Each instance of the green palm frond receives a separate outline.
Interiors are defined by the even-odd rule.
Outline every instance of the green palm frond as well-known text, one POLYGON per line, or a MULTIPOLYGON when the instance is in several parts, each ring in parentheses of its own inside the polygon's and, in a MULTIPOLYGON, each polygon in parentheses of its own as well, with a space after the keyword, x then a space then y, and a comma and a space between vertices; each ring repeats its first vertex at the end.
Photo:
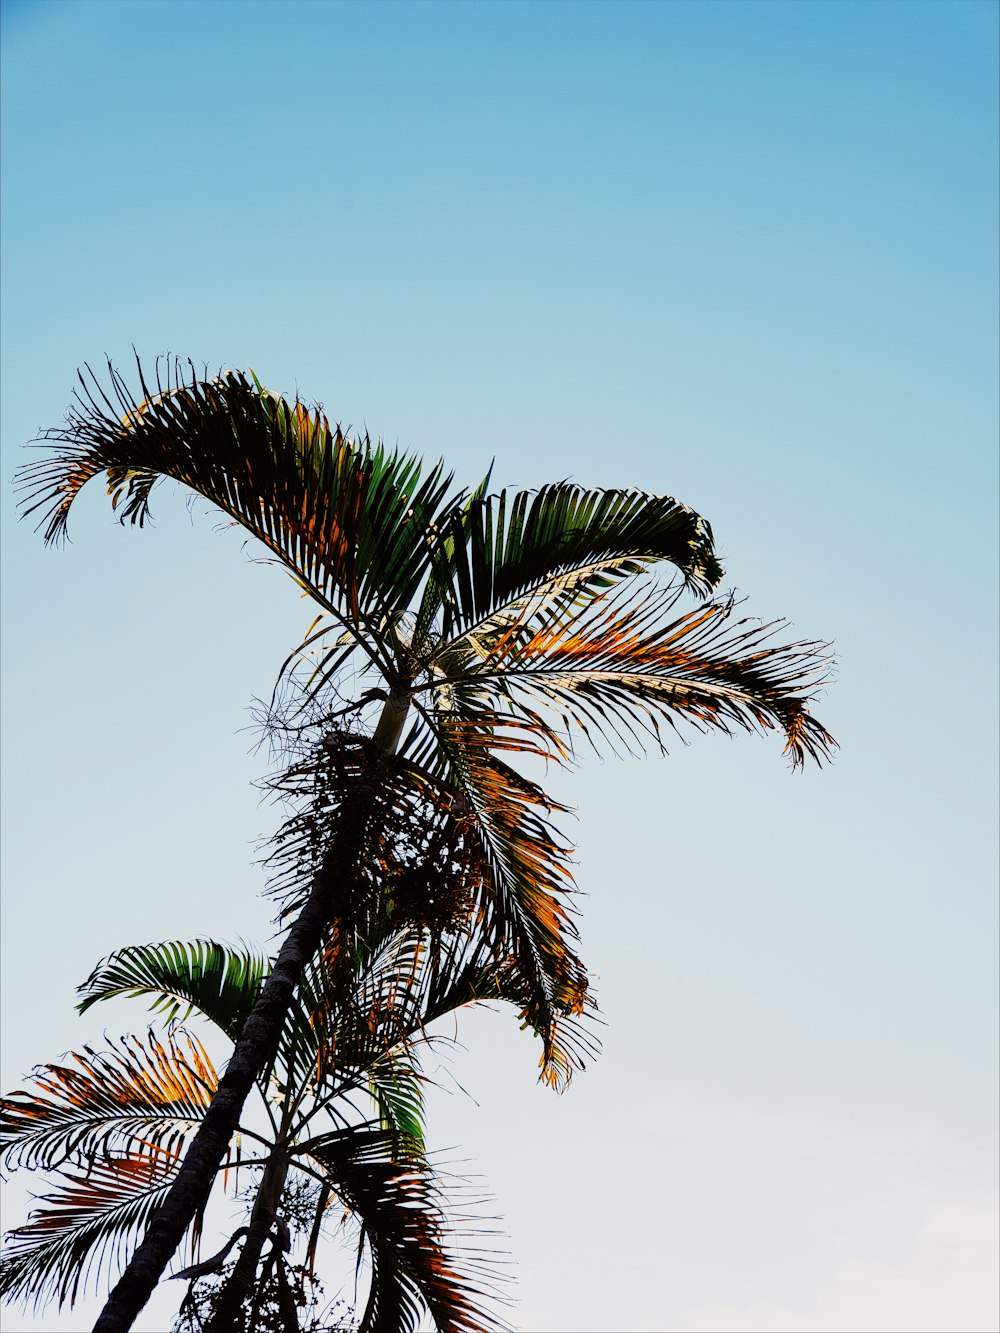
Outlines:
POLYGON ((653 495, 636 490, 589 490, 567 482, 527 491, 479 497, 453 513, 435 555, 434 567, 418 620, 418 636, 428 628, 433 614, 441 608, 443 643, 517 614, 519 604, 557 598, 564 607, 607 589, 621 579, 663 560, 675 565, 690 589, 703 596, 717 584, 723 572, 714 554, 711 529, 704 519, 671 497, 653 495))
MULTIPOLYGON (((125 947, 102 961, 78 990, 81 1013, 97 1002, 121 996, 152 998, 151 1010, 161 1015, 165 1022, 186 1021, 196 1013, 209 1020, 235 1044, 256 1001, 270 965, 263 952, 245 945, 239 948, 207 939, 173 941, 125 947)), ((310 1002, 302 989, 292 997, 274 1063, 258 1072, 257 1085, 266 1098, 272 1090, 271 1078, 277 1064, 280 1087, 303 1086, 316 1079, 320 1058, 319 1036, 312 1022, 310 1002)))
POLYGON ((373 1063, 369 1071, 368 1089, 379 1113, 380 1129, 401 1137, 415 1145, 422 1151, 425 1146, 425 1111, 423 1091, 425 1080, 420 1070, 416 1052, 407 1044, 392 1049, 381 1059, 373 1063))
POLYGON ((0 1153, 9 1168, 53 1169, 70 1159, 86 1161, 124 1150, 134 1153, 153 1152, 175 1155, 200 1123, 219 1080, 206 1051, 193 1035, 175 1030, 162 1044, 154 1035, 122 1037, 118 1046, 101 1052, 85 1046, 82 1053, 71 1053, 72 1064, 38 1066, 33 1073, 31 1090, 14 1092, 0 1101, 0 1153))
POLYGON ((414 1333, 425 1310, 440 1333, 488 1333, 508 1327, 490 1308, 498 1300, 496 1264, 483 1249, 463 1245, 453 1217, 449 1225, 441 1188, 418 1144, 373 1125, 359 1126, 314 1138, 296 1149, 321 1164, 332 1187, 361 1223, 369 1250, 372 1272, 370 1292, 359 1333, 390 1330, 394 1333, 414 1333))
MULTIPOLYGON (((425 935, 386 926, 384 938, 355 949, 350 993, 345 1004, 342 984, 335 993, 329 973, 332 944, 306 967, 286 1016, 273 1065, 262 1071, 257 1081, 265 1097, 274 1095, 273 1073, 281 1098, 307 1092, 307 1103, 320 1096, 326 1104, 350 1090, 369 1088, 395 1128, 421 1136, 420 1077, 411 1043, 428 1021, 481 998, 520 1000, 500 991, 488 948, 461 929, 433 945, 425 935)), ((240 950, 205 939, 127 947, 103 960, 80 989, 82 1010, 101 1000, 122 996, 153 997, 152 1008, 168 1023, 197 1013, 211 1021, 234 1041, 258 992, 267 964, 262 954, 244 945, 240 950)), ((119 1086, 122 1125, 132 1124, 140 1114, 119 1086)), ((67 1122, 81 1137, 87 1137, 84 1121, 67 1105, 67 1122)), ((104 1070, 110 1056, 100 1055, 96 1091, 112 1084, 104 1070)), ((100 1125, 99 1098, 90 1097, 88 1114, 100 1125)), ((61 1069, 52 1075, 60 1087, 67 1073, 61 1069)))
POLYGON ((112 502, 122 521, 142 525, 148 516, 151 489, 161 477, 173 479, 209 501, 257 537, 321 604, 356 623, 360 617, 392 616, 411 602, 430 561, 427 529, 455 503, 447 498, 451 482, 440 464, 423 477, 418 460, 364 440, 352 442, 317 409, 270 393, 254 378, 230 370, 212 379, 199 376, 194 366, 168 360, 157 365, 155 388, 148 385, 139 364, 140 393, 135 395, 110 363, 107 392, 94 374, 80 375, 75 401, 64 424, 41 435, 46 456, 21 470, 26 514, 39 512, 47 542, 63 538, 70 508, 85 483, 105 473, 112 502))
POLYGON ((37 1307, 55 1299, 61 1309, 67 1298, 72 1305, 82 1285, 91 1279, 95 1284, 106 1264, 113 1271, 121 1267, 163 1198, 179 1166, 179 1158, 167 1152, 148 1152, 143 1155, 94 1161, 84 1173, 63 1172, 63 1183, 51 1192, 38 1196, 39 1205, 24 1226, 7 1233, 0 1263, 0 1297, 29 1300, 37 1307))
POLYGON ((151 1011, 161 1014, 166 1022, 185 1021, 197 1010, 235 1042, 260 990, 269 964, 261 952, 245 947, 239 949, 208 939, 174 941, 127 947, 102 960, 78 990, 78 1009, 82 1014, 95 1003, 119 996, 152 997, 151 1011))

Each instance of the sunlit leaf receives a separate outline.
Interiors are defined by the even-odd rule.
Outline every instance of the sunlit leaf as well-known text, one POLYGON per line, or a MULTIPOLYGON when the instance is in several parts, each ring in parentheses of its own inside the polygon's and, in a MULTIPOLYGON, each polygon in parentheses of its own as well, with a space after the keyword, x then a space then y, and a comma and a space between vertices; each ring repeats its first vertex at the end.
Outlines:
POLYGON ((70 1063, 38 1066, 33 1073, 31 1091, 14 1091, 0 1102, 0 1149, 8 1166, 51 1169, 71 1158, 79 1161, 124 1151, 176 1154, 199 1124, 219 1080, 205 1050, 193 1035, 175 1030, 162 1042, 151 1032, 143 1038, 128 1035, 107 1050, 97 1051, 88 1046, 65 1057, 70 1063))

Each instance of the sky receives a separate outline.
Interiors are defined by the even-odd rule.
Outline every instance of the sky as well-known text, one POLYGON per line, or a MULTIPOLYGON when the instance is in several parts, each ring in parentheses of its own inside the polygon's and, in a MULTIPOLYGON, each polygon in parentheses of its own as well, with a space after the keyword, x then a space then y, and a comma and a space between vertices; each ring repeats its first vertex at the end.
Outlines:
MULTIPOLYGON (((64 417, 78 366, 172 353, 215 367, 252 367, 271 388, 323 402, 330 417, 452 466, 461 481, 533 486, 559 479, 672 493, 705 515, 748 614, 789 618, 788 636, 833 641, 839 668, 815 710, 842 746, 832 767, 792 775, 775 738, 700 736, 640 762, 584 760, 551 783, 572 806, 584 949, 606 1020, 603 1055, 559 1098, 535 1082, 537 1051, 505 1014, 469 1015, 430 1103, 430 1140, 485 1177, 517 1271, 516 1327, 527 1333, 995 1330, 997 1310, 997 913, 996 909, 997 5, 964 0, 942 3, 372 4, 7 0, 3 3, 3 774, 2 1087, 12 1091, 34 1063, 146 1021, 135 1003, 76 1016, 73 991, 99 958, 123 944, 202 935, 267 940, 273 931, 254 849, 277 817, 260 799, 249 709, 313 617, 288 579, 169 487, 156 494, 152 529, 119 528, 97 483, 73 509, 68 548, 51 551, 17 514, 11 481, 29 440, 64 417)), ((100 1304, 93 1296, 43 1323, 51 1331, 89 1328, 100 1304)), ((175 1293, 167 1288, 135 1327, 165 1333, 175 1293)), ((24 1194, 10 1186, 3 1222, 20 1221, 24 1194)), ((43 1326, 12 1310, 4 1330, 43 1326)))

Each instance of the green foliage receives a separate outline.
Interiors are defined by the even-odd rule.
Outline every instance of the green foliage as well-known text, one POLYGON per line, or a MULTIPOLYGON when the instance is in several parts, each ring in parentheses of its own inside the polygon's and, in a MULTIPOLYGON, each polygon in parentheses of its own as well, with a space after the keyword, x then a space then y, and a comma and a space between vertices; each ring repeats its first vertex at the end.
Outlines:
MULTIPOLYGON (((573 765, 580 740, 599 751, 639 753, 684 729, 779 731, 793 767, 826 761, 836 743, 810 711, 830 664, 823 644, 775 641, 784 624, 737 617, 733 598, 712 598, 722 575, 708 522, 675 499, 631 489, 590 489, 564 482, 530 491, 455 490, 445 470, 333 427, 322 410, 268 391, 252 372, 202 373, 170 360, 134 392, 110 365, 107 389, 88 370, 64 424, 41 437, 45 455, 22 471, 26 512, 38 515, 47 542, 61 541, 80 489, 102 474, 119 520, 142 527, 158 480, 172 478, 246 529, 314 602, 315 620, 280 668, 270 722, 286 760, 272 788, 293 807, 272 846, 270 889, 288 914, 300 912, 324 886, 323 936, 254 1065, 269 1136, 243 1129, 256 1157, 234 1147, 224 1167, 259 1181, 268 1216, 312 1188, 305 1266, 286 1262, 278 1228, 245 1310, 253 1328, 326 1329, 305 1281, 327 1210, 335 1200, 358 1221, 373 1273, 360 1333, 412 1333, 425 1312, 447 1333, 497 1330, 493 1268, 448 1225, 449 1205, 425 1152, 420 1047, 433 1020, 473 1002, 502 1001, 541 1039, 541 1078, 560 1089, 594 1052, 593 1001, 578 944, 569 848, 556 827, 566 808, 518 769, 523 757, 573 765), (684 592, 699 600, 686 614, 674 609, 684 592)), ((63 1173, 63 1184, 9 1241, 0 1290, 70 1300, 87 1274, 129 1247, 177 1170, 180 1152, 218 1081, 200 1048, 171 1033, 164 1044, 137 1038, 36 1071, 35 1088, 4 1103, 7 1160, 63 1173)), ((129 947, 102 961, 80 989, 80 1011, 114 995, 144 998, 165 1022, 202 1015, 234 1043, 286 981, 260 952, 201 940, 129 947)), ((184 1318, 195 1321, 238 1288, 220 1279, 227 1248, 196 1276, 184 1318)))
MULTIPOLYGON (((378 701, 385 706, 373 740, 383 755, 394 749, 430 780, 462 796, 485 872, 479 879, 477 929, 517 976, 524 1002, 521 1020, 543 1039, 543 1077, 562 1087, 577 1064, 561 1037, 588 1006, 586 968, 578 957, 567 852, 552 824, 563 808, 514 768, 519 754, 572 763, 574 734, 599 747, 636 751, 686 722, 698 728, 782 730, 793 764, 826 758, 833 743, 807 706, 827 667, 817 644, 771 645, 777 625, 732 620, 732 601, 715 602, 678 619, 669 613, 682 587, 704 598, 722 575, 708 522, 671 497, 621 489, 591 490, 569 483, 489 494, 487 478, 472 494, 454 490, 440 463, 425 474, 416 460, 363 438, 353 442, 318 409, 271 393, 256 376, 229 371, 212 378, 170 361, 158 365, 155 387, 138 367, 140 391, 135 395, 112 367, 107 391, 91 373, 84 377, 66 423, 44 434, 45 456, 23 471, 27 511, 40 513, 47 541, 61 539, 73 502, 86 482, 103 473, 121 521, 143 524, 157 478, 170 477, 206 499, 260 540, 316 603, 319 616, 284 666, 327 722, 378 701), (362 668, 362 685, 353 701, 338 708, 338 673, 349 664, 362 668), (651 585, 640 577, 662 566, 677 572, 681 587, 651 585)), ((370 799, 373 768, 355 773, 324 821, 370 799)))
POLYGON ((266 974, 267 961, 261 952, 244 948, 239 950, 208 940, 173 942, 127 948, 102 961, 78 989, 78 1011, 83 1014, 96 1002, 118 996, 151 997, 151 1010, 169 1021, 186 1021, 196 1010, 209 1019, 234 1042, 238 1037, 266 974))
MULTIPOLYGON (((262 1106, 273 1127, 269 1137, 243 1125, 224 1166, 234 1182, 252 1180, 255 1199, 263 1165, 283 1162, 276 1216, 306 1243, 306 1265, 292 1263, 275 1243, 248 1300, 254 1303, 252 1327, 288 1329, 292 1305, 309 1333, 330 1327, 307 1270, 311 1271, 317 1241, 334 1202, 354 1219, 371 1262, 372 1288, 361 1328, 413 1329, 427 1310, 441 1329, 470 1333, 505 1327, 489 1310, 496 1294, 489 1261, 462 1246, 463 1227, 450 1220, 448 1197, 425 1152, 419 1047, 427 1021, 479 997, 470 979, 484 974, 476 959, 454 954, 450 982, 442 974, 450 955, 433 952, 417 936, 394 934, 377 951, 358 956, 350 1001, 339 1004, 321 958, 311 967, 288 1013, 273 1077, 260 1086, 262 1106), (357 1097, 367 1094, 376 1118, 358 1118, 357 1097)), ((80 989, 86 1005, 124 994, 153 999, 153 1008, 170 1025, 165 1039, 126 1037, 104 1052, 87 1048, 64 1064, 39 1067, 30 1091, 13 1093, 1 1103, 0 1142, 6 1166, 56 1172, 57 1187, 43 1195, 27 1223, 7 1235, 0 1271, 0 1294, 62 1305, 105 1269, 119 1266, 177 1173, 186 1139, 206 1112, 218 1078, 198 1039, 172 1024, 182 998, 188 1016, 207 1019, 223 1032, 259 989, 264 965, 254 951, 202 940, 127 947, 101 962, 80 989)), ((183 1319, 196 1319, 219 1296, 218 1264, 194 1281, 183 1319)))

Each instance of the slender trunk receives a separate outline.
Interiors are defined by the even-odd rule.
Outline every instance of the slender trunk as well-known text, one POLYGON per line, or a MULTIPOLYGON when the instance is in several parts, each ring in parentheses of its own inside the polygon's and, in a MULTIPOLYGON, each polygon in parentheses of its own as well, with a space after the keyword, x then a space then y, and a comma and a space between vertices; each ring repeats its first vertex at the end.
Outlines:
POLYGON ((241 1111, 257 1076, 273 1058, 287 1012, 304 967, 320 946, 330 915, 330 889, 325 876, 319 876, 302 911, 293 924, 246 1023, 228 1065, 176 1177, 144 1237, 108 1299, 94 1327, 94 1333, 126 1333, 149 1298, 193 1218, 206 1203, 220 1165, 239 1122, 241 1111))
MULTIPOLYGON (((170 1189, 94 1325, 93 1333, 128 1333, 156 1286, 190 1223, 206 1204, 219 1167, 238 1125, 243 1106, 258 1075, 275 1056, 280 1034, 304 968, 320 948, 325 930, 333 918, 336 889, 333 873, 319 873, 304 906, 291 927, 275 963, 244 1026, 229 1063, 170 1189)), ((387 702, 375 736, 376 747, 385 753, 394 751, 403 725, 399 698, 387 702)))
POLYGON ((218 1298, 213 1315, 205 1327, 204 1333, 242 1333, 246 1322, 240 1311, 254 1288, 262 1251, 273 1226, 287 1173, 287 1163, 282 1157, 273 1157, 264 1169, 253 1208, 248 1232, 238 1259, 218 1298))

